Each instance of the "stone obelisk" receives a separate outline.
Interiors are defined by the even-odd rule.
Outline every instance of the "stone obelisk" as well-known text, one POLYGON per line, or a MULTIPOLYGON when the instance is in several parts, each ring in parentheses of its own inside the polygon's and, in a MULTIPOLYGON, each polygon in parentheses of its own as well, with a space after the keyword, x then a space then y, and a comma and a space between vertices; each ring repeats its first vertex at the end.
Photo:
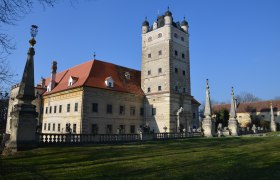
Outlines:
POLYGON ((38 113, 36 112, 36 108, 31 101, 35 99, 34 78, 34 57, 35 53, 34 46, 36 44, 35 37, 37 33, 37 25, 32 25, 31 29, 31 33, 32 39, 28 42, 30 43, 30 47, 27 54, 27 59, 23 74, 22 79, 19 85, 19 89, 18 93, 16 97, 18 100, 18 104, 15 105, 11 114, 11 132, 10 136, 5 145, 3 153, 8 154, 16 152, 21 149, 30 148, 36 146, 36 135, 37 119, 38 113))
POLYGON ((277 131, 276 124, 274 117, 273 106, 272 105, 272 101, 271 104, 271 108, 270 106, 271 110, 270 116, 271 115, 270 129, 272 132, 276 132, 277 131))
POLYGON ((230 116, 228 122, 228 127, 230 131, 230 135, 233 136, 238 136, 238 122, 236 118, 237 117, 236 112, 236 103, 234 95, 234 89, 232 86, 232 94, 231 101, 230 116))
POLYGON ((211 106, 210 93, 209 82, 207 78, 206 83, 206 96, 204 112, 204 117, 202 123, 202 127, 204 134, 204 136, 209 137, 213 137, 213 136, 215 133, 215 123, 212 118, 212 111, 211 106))

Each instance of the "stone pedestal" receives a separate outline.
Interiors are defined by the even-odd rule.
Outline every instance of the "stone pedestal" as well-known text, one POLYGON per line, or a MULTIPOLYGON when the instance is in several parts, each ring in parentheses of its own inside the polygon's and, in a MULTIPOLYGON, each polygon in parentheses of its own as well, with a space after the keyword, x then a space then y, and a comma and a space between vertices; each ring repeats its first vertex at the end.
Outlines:
POLYGON ((230 118, 228 122, 228 126, 230 133, 231 136, 238 136, 238 123, 236 119, 234 118, 230 118))
POLYGON ((21 149, 23 149, 32 148, 36 146, 37 142, 36 133, 37 123, 36 116, 37 118, 37 113, 35 109, 35 106, 31 104, 19 104, 15 105, 14 110, 11 114, 12 118, 11 119, 11 132, 10 137, 6 143, 5 142, 5 147, 3 153, 4 154, 9 154, 14 153, 21 149))
POLYGON ((214 133, 214 129, 213 122, 211 118, 206 118, 208 117, 204 118, 202 122, 202 126, 205 138, 206 137, 213 137, 214 133))

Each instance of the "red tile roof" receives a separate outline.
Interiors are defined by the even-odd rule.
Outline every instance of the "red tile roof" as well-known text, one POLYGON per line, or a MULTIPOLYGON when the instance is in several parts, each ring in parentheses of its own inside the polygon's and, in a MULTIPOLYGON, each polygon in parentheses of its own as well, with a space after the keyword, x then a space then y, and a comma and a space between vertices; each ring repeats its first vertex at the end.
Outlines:
MULTIPOLYGON (((270 103, 272 102, 272 104, 274 111, 280 111, 280 100, 272 100, 274 101, 262 101, 247 103, 240 103, 237 109, 237 113, 252 112, 269 112, 270 110, 270 103)), ((221 105, 214 105, 213 108, 213 112, 216 112, 222 109, 225 109, 230 110, 230 104, 223 104, 221 105)))
MULTIPOLYGON (((78 65, 66 70, 56 74, 56 85, 54 89, 49 92, 45 92, 44 95, 50 94, 70 89, 84 86, 105 89, 135 94, 144 95, 144 94, 141 88, 141 72, 137 70, 132 69, 120 66, 110 63, 97 60, 92 60, 79 65, 78 65), (114 81, 114 87, 111 88, 106 86, 105 79, 111 76, 114 81), (72 86, 68 86, 68 81, 70 76, 78 78, 77 80, 72 86), (127 79, 125 76, 126 71, 130 73, 130 79, 127 79)), ((50 81, 50 77, 46 79, 46 87, 50 81)))

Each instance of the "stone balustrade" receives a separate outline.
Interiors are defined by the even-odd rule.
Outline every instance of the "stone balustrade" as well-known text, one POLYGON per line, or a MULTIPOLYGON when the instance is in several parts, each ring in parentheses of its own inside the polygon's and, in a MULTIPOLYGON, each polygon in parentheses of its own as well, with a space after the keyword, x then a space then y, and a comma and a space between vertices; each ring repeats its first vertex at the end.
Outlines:
POLYGON ((60 134, 42 133, 38 134, 38 140, 39 144, 43 145, 50 144, 78 144, 99 143, 112 143, 133 142, 138 141, 155 140, 176 139, 186 138, 193 137, 201 136, 201 133, 197 132, 188 132, 184 133, 159 133, 147 134, 143 133, 137 134, 60 134))

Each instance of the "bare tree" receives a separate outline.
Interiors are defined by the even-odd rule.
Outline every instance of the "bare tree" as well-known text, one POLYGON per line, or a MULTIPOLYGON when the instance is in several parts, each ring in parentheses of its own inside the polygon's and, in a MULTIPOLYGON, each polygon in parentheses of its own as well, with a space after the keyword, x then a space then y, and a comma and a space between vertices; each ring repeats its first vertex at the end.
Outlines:
POLYGON ((11 53, 11 52, 15 47, 15 46, 12 42, 12 38, 6 33, 4 31, 4 26, 7 26, 16 25, 16 22, 22 19, 26 14, 30 13, 35 3, 40 3, 44 8, 47 6, 54 6, 54 5, 57 0, 0 0, 0 43, 1 49, 0 54, 0 58, 2 58, 7 57, 5 56, 11 53))
POLYGON ((238 103, 253 102, 259 101, 262 100, 251 93, 245 92, 241 92, 240 94, 236 96, 237 101, 238 103))

